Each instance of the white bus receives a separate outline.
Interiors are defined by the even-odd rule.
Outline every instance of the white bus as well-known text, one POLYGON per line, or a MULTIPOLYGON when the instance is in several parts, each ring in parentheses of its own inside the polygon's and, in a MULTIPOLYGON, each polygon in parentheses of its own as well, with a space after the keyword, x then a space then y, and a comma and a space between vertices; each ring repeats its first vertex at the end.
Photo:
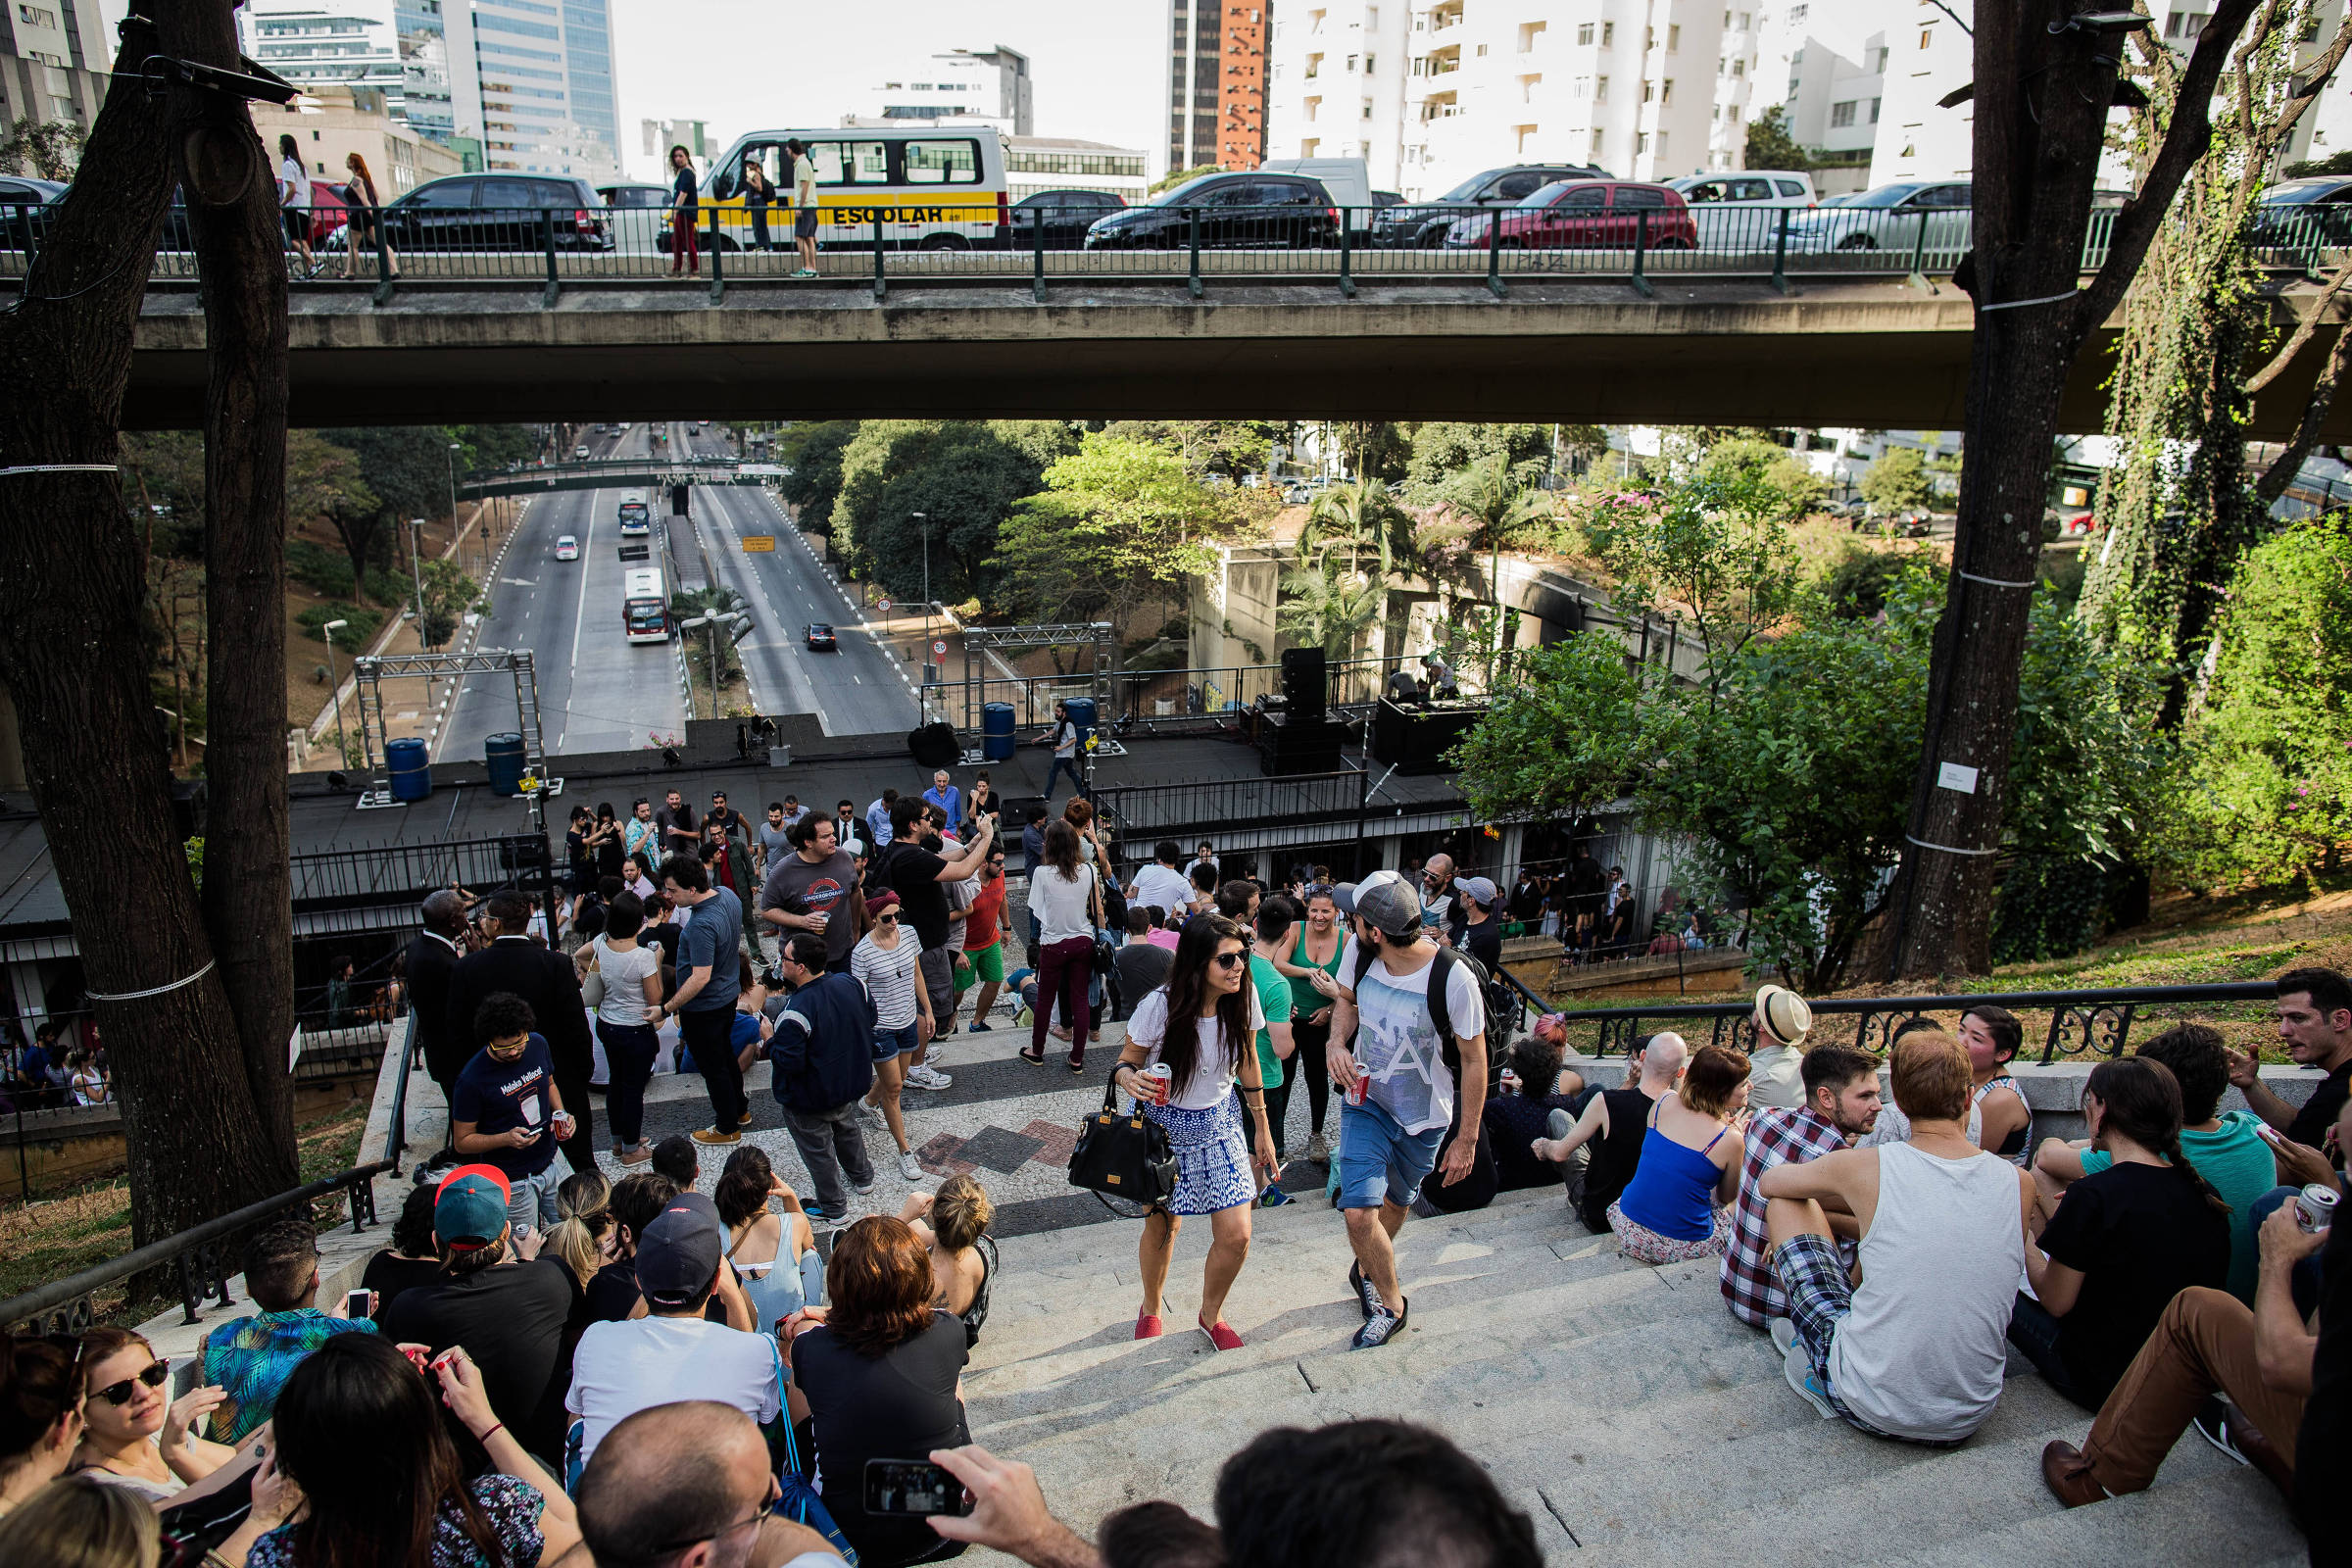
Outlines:
POLYGON ((662 575, 659 568, 650 566, 629 567, 624 573, 624 636, 629 643, 662 643, 667 641, 671 630, 662 575))
POLYGON ((643 495, 630 491, 619 503, 617 513, 619 532, 624 537, 641 537, 648 534, 650 527, 650 514, 648 505, 643 495))
POLYGON ((740 137, 714 165, 702 196, 706 227, 715 219, 730 249, 757 239, 742 189, 745 163, 758 163, 779 192, 779 201, 759 215, 775 246, 789 250, 797 212, 790 204, 797 180, 785 177, 783 143, 796 137, 804 143, 812 166, 819 218, 817 240, 820 250, 871 250, 877 232, 888 249, 961 250, 1004 246, 1010 234, 1009 196, 1002 142, 994 126, 958 128, 927 124, 918 129, 760 130, 740 137))

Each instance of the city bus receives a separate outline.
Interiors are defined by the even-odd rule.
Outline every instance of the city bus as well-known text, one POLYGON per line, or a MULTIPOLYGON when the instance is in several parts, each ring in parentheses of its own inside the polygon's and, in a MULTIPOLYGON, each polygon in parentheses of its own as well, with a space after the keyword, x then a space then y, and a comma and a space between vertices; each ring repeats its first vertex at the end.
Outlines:
MULTIPOLYGON (((903 128, 760 130, 739 137, 714 167, 704 186, 703 205, 715 211, 725 249, 743 249, 755 240, 741 186, 746 162, 757 162, 780 195, 766 216, 770 243, 789 250, 796 217, 791 201, 796 179, 786 178, 783 143, 797 137, 813 163, 821 250, 871 250, 879 216, 881 243, 888 249, 962 250, 1005 245, 1010 233, 1009 196, 1002 142, 994 126, 903 128)), ((713 218, 707 210, 702 220, 707 230, 713 218)))
POLYGON ((629 643, 662 643, 668 640, 671 628, 662 575, 657 566, 629 567, 624 573, 624 636, 629 643))
POLYGON ((632 493, 621 500, 618 507, 619 533, 624 537, 640 537, 648 534, 650 527, 650 514, 648 505, 643 496, 632 493))

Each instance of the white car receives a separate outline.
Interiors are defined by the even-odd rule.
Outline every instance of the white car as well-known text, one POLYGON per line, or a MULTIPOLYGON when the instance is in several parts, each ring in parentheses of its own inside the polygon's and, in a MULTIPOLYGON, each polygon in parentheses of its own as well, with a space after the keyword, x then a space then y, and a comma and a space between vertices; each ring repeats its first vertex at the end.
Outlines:
POLYGON ((1695 222, 1698 248, 1703 250, 1769 251, 1775 246, 1780 209, 1810 210, 1817 200, 1808 174, 1802 172, 1757 171, 1737 172, 1694 174, 1666 182, 1682 193, 1695 222))
POLYGON ((555 547, 555 559, 560 562, 567 562, 576 561, 579 557, 579 545, 577 539, 569 534, 558 537, 555 547))

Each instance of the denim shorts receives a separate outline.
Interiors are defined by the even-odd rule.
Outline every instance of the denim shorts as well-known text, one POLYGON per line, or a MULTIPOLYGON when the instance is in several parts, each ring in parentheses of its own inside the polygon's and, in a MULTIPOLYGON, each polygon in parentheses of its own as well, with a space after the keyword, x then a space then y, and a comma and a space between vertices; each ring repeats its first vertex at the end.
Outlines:
POLYGON ((1420 1133, 1406 1133, 1390 1113, 1369 1099, 1361 1105, 1341 1098, 1340 1138, 1336 1163, 1340 1178, 1340 1208, 1347 1209, 1376 1208, 1385 1200, 1403 1208, 1409 1206, 1437 1160, 1447 1129, 1442 1125, 1420 1133))
POLYGON ((919 1020, 896 1029, 876 1028, 873 1042, 873 1060, 878 1063, 894 1060, 897 1056, 916 1051, 920 1045, 919 1020))

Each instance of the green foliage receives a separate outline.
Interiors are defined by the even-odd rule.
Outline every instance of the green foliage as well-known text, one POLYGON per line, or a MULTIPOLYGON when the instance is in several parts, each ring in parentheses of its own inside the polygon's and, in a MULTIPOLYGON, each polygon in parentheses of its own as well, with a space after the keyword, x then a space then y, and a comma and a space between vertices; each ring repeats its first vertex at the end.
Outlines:
POLYGON ((1213 472, 1236 478, 1267 469, 1271 462, 1271 447, 1284 433, 1280 422, 1261 420, 1111 420, 1101 433, 1119 439, 1158 444, 1177 454, 1187 472, 1198 478, 1213 472))
POLYGON ((354 594, 354 577, 350 562, 310 540, 293 537, 286 544, 288 577, 317 593, 331 599, 350 599, 354 594))
POLYGON ((421 575, 423 617, 421 640, 427 649, 438 649, 448 644, 454 637, 465 614, 488 610, 477 583, 453 562, 438 560, 424 563, 421 575))
POLYGON ((454 434, 441 426, 390 426, 325 429, 318 433, 326 442, 349 451, 357 461, 359 477, 375 498, 380 512, 398 524, 415 517, 438 517, 448 513, 453 456, 448 450, 454 434))
POLYGON ((200 433, 186 431, 122 433, 118 444, 124 499, 140 509, 147 519, 142 528, 151 528, 154 553, 190 562, 203 558, 205 511, 204 442, 200 433))
POLYGON ((1219 172, 1222 166, 1214 164, 1206 164, 1170 172, 1149 186, 1146 194, 1154 195, 1200 176, 1219 172))
POLYGON ((369 642, 380 628, 385 617, 382 612, 345 603, 328 603, 304 609, 297 616, 297 622, 306 638, 315 642, 326 643, 325 623, 339 619, 348 621, 348 625, 336 631, 334 646, 344 654, 363 648, 369 642))
POLYGON ((1750 120, 1745 133, 1743 169, 1805 172, 1813 166, 1810 159, 1788 130, 1783 106, 1775 104, 1750 120))
POLYGON ((73 121, 39 121, 20 117, 0 138, 0 171, 57 181, 73 180, 84 145, 84 129, 73 121))
POLYGON ((1079 452, 1054 463, 1043 475, 1045 490, 1018 503, 999 533, 997 553, 987 564, 998 574, 996 606, 1018 619, 1044 621, 1107 619, 1122 646, 1129 640, 1129 622, 1146 602, 1175 595, 1186 576, 1205 570, 1213 561, 1211 541, 1231 526, 1233 514, 1227 504, 1186 471, 1179 457, 1162 447, 1099 432, 1086 434, 1079 452))
POLYGON ((1296 565, 1304 569, 1320 546, 1345 556, 1350 569, 1370 569, 1372 563, 1378 563, 1378 578, 1384 582, 1393 573, 1397 557, 1405 553, 1413 522, 1383 481, 1376 479, 1333 485, 1316 495, 1298 540, 1296 565))
POLYGON ((1386 599, 1384 580, 1350 569, 1344 555, 1326 551, 1310 567, 1286 571, 1281 584, 1286 597, 1277 609, 1277 626, 1292 646, 1321 648, 1333 661, 1353 658, 1368 632, 1380 622, 1386 599))
POLYGON ((834 545, 898 597, 919 601, 924 586, 925 529, 929 534, 930 588, 934 599, 950 603, 986 595, 987 563, 996 551, 999 529, 1017 502, 1037 490, 1044 466, 1033 454, 1065 455, 1077 446, 1066 425, 1055 423, 881 420, 864 422, 841 455, 842 485, 832 513, 834 545))
POLYGON ((1859 491, 1874 513, 1881 515, 1929 507, 1934 492, 1921 452, 1907 447, 1887 447, 1865 472, 1859 491))
POLYGON ((2289 180, 2315 176, 2339 176, 2352 172, 2352 149, 2323 159, 2299 161, 2285 165, 2280 173, 2280 178, 2289 180))
POLYGON ((2164 835, 2163 858, 2180 872, 2212 885, 2247 879, 2278 881, 2331 868, 2352 831, 2352 523, 2341 514, 2300 523, 2253 549, 2238 576, 2223 624, 2211 687, 2183 727, 2181 766, 2164 835))
POLYGON ((1932 573, 1940 588, 1944 568, 1934 558, 1919 554, 1871 550, 1849 541, 1845 553, 1833 564, 1817 585, 1832 613, 1845 619, 1868 619, 1880 613, 1891 593, 1906 576, 1916 572, 1932 573))
POLYGON ((1646 756, 1643 721, 1651 707, 1643 673, 1629 661, 1622 643, 1611 632, 1587 631, 1533 651, 1520 668, 1520 678, 1496 694, 1492 708, 1456 750, 1463 791, 1478 817, 1492 820, 1523 815, 1559 820, 1602 807, 1627 794, 1646 756))
POLYGON ((1795 523, 1815 511, 1826 496, 1826 483, 1791 452, 1770 441, 1744 438, 1722 442, 1709 449, 1700 465, 1701 474, 1749 486, 1764 499, 1769 514, 1784 523, 1795 523))
POLYGON ((799 509, 799 525, 808 532, 830 534, 832 512, 842 484, 842 453, 858 432, 858 420, 800 421, 786 427, 774 444, 774 459, 789 469, 778 489, 785 500, 799 509))
POLYGON ((1376 479, 1393 484, 1404 478, 1411 454, 1411 429, 1392 421, 1368 420, 1364 421, 1335 421, 1329 427, 1344 456, 1348 470, 1359 480, 1376 479))
POLYGON ((1504 423, 1500 424, 1427 422, 1414 430, 1405 474, 1410 486, 1436 486, 1484 460, 1498 459, 1525 481, 1547 468, 1550 448, 1550 426, 1539 423, 1504 423))
POLYGON ((538 428, 528 425, 506 424, 472 424, 448 427, 445 433, 436 428, 432 433, 461 444, 466 449, 455 456, 460 469, 501 470, 514 463, 528 463, 540 455, 543 444, 538 428))

